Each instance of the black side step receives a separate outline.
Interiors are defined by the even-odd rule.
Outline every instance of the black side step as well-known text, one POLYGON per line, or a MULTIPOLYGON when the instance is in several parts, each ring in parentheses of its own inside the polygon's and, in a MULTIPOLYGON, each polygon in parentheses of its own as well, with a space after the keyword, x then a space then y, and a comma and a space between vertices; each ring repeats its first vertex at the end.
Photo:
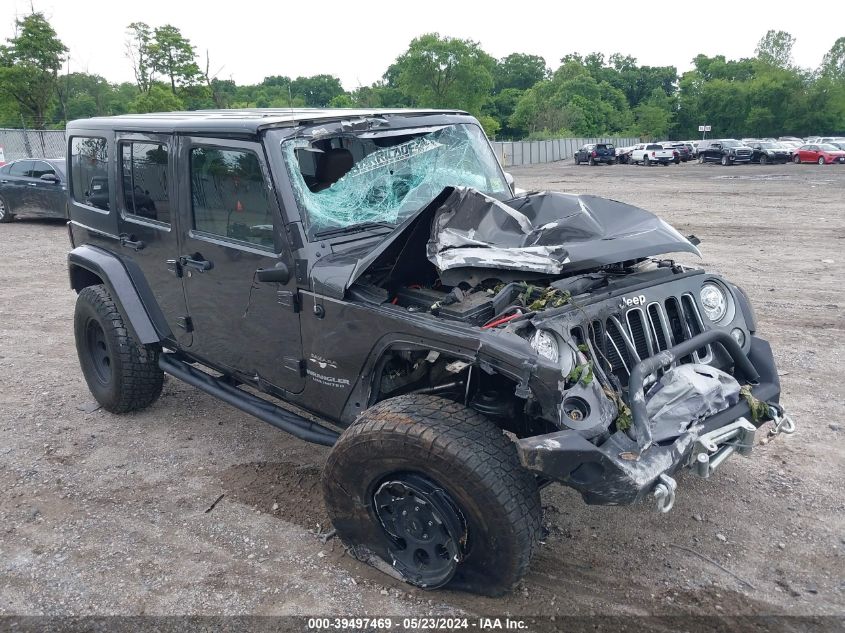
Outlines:
POLYGON ((333 446, 340 434, 308 419, 240 389, 226 382, 221 378, 216 378, 177 359, 171 354, 162 353, 159 358, 159 366, 162 370, 187 383, 220 399, 233 406, 305 441, 326 446, 333 446))

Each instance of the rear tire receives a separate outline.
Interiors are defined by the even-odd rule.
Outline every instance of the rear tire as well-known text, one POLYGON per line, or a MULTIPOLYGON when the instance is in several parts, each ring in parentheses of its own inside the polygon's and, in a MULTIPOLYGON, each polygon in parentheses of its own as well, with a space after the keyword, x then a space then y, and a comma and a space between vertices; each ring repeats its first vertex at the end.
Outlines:
POLYGON ((766 155, 761 155, 759 161, 760 165, 763 166, 767 165, 768 163, 768 159, 766 155))
POLYGON ((77 350, 81 368, 92 395, 104 409, 116 414, 143 409, 153 403, 161 393, 164 375, 158 364, 160 349, 152 347, 140 345, 129 332, 108 290, 102 284, 84 288, 77 297, 74 319, 74 330, 77 350))
POLYGON ((365 411, 340 437, 330 453, 322 478, 325 503, 338 534, 355 556, 414 585, 430 588, 446 585, 488 595, 500 595, 512 588, 527 570, 540 530, 541 510, 539 493, 535 478, 521 466, 514 445, 497 426, 477 412, 451 400, 431 395, 410 394, 383 401, 365 411), (424 513, 422 521, 403 519, 394 507, 424 513), (425 552, 438 540, 437 557, 425 552), (452 554, 457 544, 457 561, 452 554))
POLYGON ((1 195, 0 198, 0 223, 10 222, 14 219, 14 215, 5 200, 1 195))
POLYGON ((649 156, 644 156, 642 164, 645 166, 650 166, 650 159, 647 157, 649 156))
POLYGON ((588 163, 591 166, 596 166, 596 162, 594 158, 592 157, 590 157, 588 163))

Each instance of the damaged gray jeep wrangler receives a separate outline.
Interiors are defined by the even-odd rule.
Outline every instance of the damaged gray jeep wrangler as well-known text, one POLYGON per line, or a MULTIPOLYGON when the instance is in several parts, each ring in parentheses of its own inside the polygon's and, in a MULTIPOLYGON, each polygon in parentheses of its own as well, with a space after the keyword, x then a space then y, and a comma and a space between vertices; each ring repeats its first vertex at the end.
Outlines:
POLYGON ((699 253, 693 242, 650 213, 623 203, 587 195, 544 192, 516 194, 476 119, 460 111, 249 110, 137 115, 74 121, 68 125, 70 283, 77 294, 74 327, 81 368, 93 395, 104 408, 118 414, 149 406, 160 394, 165 372, 302 439, 331 447, 323 475, 324 500, 338 535, 357 557, 420 587, 457 587, 489 594, 505 592, 524 575, 541 531, 540 488, 555 481, 574 488, 591 504, 629 504, 650 497, 661 511, 669 511, 677 494, 674 473, 686 467, 705 478, 730 455, 750 453, 756 429, 770 419, 780 431, 794 428, 778 404, 780 389, 771 348, 757 333, 754 313, 745 293, 727 280, 666 258, 667 253, 699 253))

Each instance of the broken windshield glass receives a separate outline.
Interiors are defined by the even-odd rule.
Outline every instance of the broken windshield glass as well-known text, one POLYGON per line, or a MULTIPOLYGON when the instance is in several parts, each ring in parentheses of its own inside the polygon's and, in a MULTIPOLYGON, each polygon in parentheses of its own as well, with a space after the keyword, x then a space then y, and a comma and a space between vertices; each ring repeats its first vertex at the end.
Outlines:
POLYGON ((282 143, 282 152, 289 171, 297 202, 306 217, 309 233, 370 223, 398 224, 414 212, 426 206, 447 186, 469 187, 497 198, 510 198, 510 192, 494 155, 481 129, 477 125, 457 124, 426 130, 408 130, 405 134, 349 133, 312 140, 297 138, 282 143))

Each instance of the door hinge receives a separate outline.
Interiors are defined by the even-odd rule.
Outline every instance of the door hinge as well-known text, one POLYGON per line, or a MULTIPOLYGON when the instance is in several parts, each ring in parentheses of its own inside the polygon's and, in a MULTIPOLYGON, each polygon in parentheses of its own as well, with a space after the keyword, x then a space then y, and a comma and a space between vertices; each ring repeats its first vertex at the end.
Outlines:
POLYGON ((194 328, 192 318, 188 316, 177 317, 176 322, 178 326, 187 332, 193 332, 194 328))
POLYGON ((283 365, 285 369, 295 372, 301 377, 306 376, 306 363, 304 359, 291 357, 283 357, 283 365))
POLYGON ((288 308, 294 313, 298 313, 300 310, 300 299, 297 291, 283 290, 277 290, 277 301, 279 304, 288 308))

